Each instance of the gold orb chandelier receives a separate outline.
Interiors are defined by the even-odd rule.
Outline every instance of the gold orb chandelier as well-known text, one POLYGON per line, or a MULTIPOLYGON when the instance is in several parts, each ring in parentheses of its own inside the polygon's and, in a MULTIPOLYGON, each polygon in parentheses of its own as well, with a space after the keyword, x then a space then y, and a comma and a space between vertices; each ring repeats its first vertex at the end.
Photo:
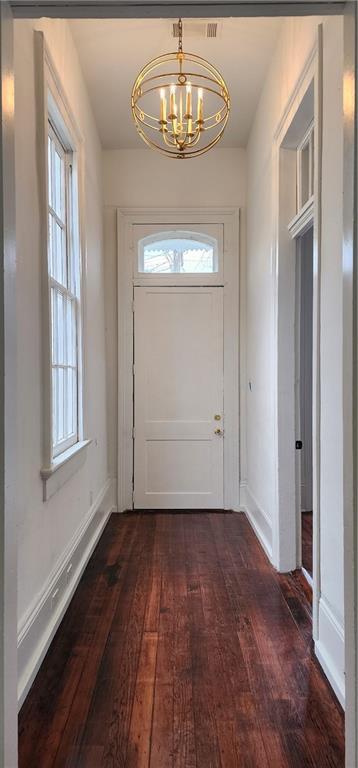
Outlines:
POLYGON ((230 108, 230 97, 226 83, 217 69, 203 58, 183 51, 182 40, 182 22, 180 18, 178 24, 179 39, 177 52, 165 54, 156 58, 145 65, 136 78, 132 91, 131 103, 133 116, 139 135, 148 146, 159 151, 167 156, 181 159, 200 156, 216 145, 222 137, 228 120, 230 108))

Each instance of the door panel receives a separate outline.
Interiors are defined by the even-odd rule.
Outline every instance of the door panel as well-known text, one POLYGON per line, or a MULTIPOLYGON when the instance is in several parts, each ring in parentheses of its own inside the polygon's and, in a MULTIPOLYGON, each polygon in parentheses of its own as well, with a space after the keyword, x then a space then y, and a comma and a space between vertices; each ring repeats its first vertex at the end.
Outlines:
POLYGON ((223 435, 214 434, 216 429, 223 430, 223 288, 160 288, 135 287, 135 328, 134 343, 135 379, 134 508, 223 508, 223 435), (215 414, 220 415, 220 420, 215 420, 215 414))

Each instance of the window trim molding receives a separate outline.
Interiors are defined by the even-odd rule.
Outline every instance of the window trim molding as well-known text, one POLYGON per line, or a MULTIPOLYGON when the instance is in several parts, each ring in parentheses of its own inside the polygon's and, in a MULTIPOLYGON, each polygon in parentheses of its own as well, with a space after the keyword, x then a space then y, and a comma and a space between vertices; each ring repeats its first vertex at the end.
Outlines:
POLYGON ((86 413, 85 380, 85 352, 83 340, 83 329, 85 325, 85 299, 84 286, 86 266, 85 260, 84 217, 84 140, 73 114, 51 55, 47 46, 43 32, 35 31, 35 40, 38 113, 41 117, 38 127, 38 167, 40 182, 40 205, 43 212, 41 219, 42 267, 41 281, 42 317, 42 373, 43 399, 42 452, 42 466, 40 473, 43 483, 43 501, 48 500, 79 467, 78 457, 80 453, 85 460, 85 450, 91 441, 85 438, 86 413), (79 254, 80 306, 78 332, 78 441, 66 450, 54 457, 52 449, 52 402, 51 379, 51 337, 50 314, 50 282, 48 272, 48 223, 47 208, 48 204, 47 157, 48 118, 52 118, 61 131, 61 139, 67 148, 73 150, 73 164, 75 169, 78 201, 79 254), (56 484, 51 480, 56 472, 56 484))

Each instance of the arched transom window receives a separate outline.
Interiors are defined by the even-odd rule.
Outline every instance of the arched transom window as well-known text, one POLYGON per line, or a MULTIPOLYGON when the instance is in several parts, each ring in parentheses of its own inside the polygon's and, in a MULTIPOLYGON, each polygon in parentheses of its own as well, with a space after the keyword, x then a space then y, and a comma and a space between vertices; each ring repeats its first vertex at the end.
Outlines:
POLYGON ((212 274, 218 272, 218 247, 217 240, 207 235, 178 230, 161 232, 142 238, 138 243, 138 272, 145 274, 207 274, 212 274))

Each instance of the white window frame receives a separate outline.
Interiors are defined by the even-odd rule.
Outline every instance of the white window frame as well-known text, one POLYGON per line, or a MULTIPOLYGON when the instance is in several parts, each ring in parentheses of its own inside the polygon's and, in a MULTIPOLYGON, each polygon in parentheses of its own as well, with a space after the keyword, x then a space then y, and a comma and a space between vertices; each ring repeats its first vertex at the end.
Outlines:
POLYGON ((86 456, 85 450, 91 441, 85 438, 84 389, 84 368, 83 329, 84 325, 83 256, 85 252, 83 217, 83 140, 60 80, 46 45, 43 33, 35 32, 36 44, 39 88, 39 113, 42 117, 39 133, 39 156, 41 160, 43 225, 42 238, 43 249, 42 270, 42 326, 43 348, 43 462, 41 473, 43 484, 43 500, 47 501, 84 463, 86 456), (49 268, 48 229, 49 196, 48 191, 48 144, 49 122, 64 150, 71 158, 71 184, 73 197, 71 204, 74 227, 73 236, 78 253, 76 318, 77 322, 77 434, 53 448, 52 399, 52 338, 51 315, 51 288, 55 283, 58 288, 58 283, 51 277, 49 268))
MULTIPOLYGON (((57 281, 49 269, 50 296, 55 291, 71 302, 75 307, 76 347, 75 360, 72 364, 66 363, 54 363, 52 350, 51 368, 53 381, 54 369, 73 369, 76 373, 76 390, 72 394, 72 408, 75 415, 75 428, 72 434, 60 440, 54 441, 54 434, 53 413, 51 426, 52 438, 52 457, 55 458, 77 443, 79 439, 79 420, 80 390, 78 373, 79 367, 78 345, 77 341, 81 326, 81 302, 79 272, 79 256, 77 223, 74 219, 74 205, 78 190, 72 171, 73 163, 73 150, 65 147, 57 131, 57 126, 53 124, 49 115, 48 126, 48 136, 51 140, 58 154, 63 161, 64 169, 63 179, 64 185, 64 209, 61 216, 55 211, 48 199, 48 217, 60 225, 64 233, 66 244, 66 285, 57 281), (71 275, 74 284, 70 285, 71 275)), ((53 321, 51 312, 51 347, 54 342, 54 336, 53 321)), ((64 420, 66 420, 66 402, 65 404, 64 420)), ((54 178, 51 183, 54 189, 54 178)))

